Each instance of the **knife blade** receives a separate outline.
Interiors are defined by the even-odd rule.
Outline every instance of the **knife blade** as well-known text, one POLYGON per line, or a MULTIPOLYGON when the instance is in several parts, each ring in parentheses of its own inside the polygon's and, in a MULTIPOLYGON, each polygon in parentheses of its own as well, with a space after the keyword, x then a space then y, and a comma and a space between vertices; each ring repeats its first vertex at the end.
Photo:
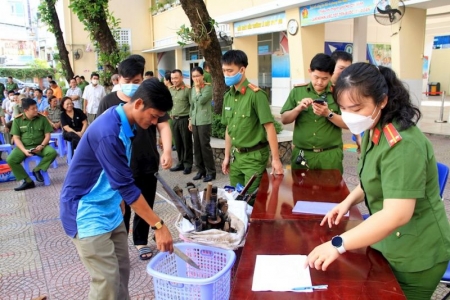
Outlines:
POLYGON ((200 269, 200 267, 189 257, 178 248, 174 245, 173 247, 174 251, 175 256, 176 255, 193 267, 197 269, 200 269))

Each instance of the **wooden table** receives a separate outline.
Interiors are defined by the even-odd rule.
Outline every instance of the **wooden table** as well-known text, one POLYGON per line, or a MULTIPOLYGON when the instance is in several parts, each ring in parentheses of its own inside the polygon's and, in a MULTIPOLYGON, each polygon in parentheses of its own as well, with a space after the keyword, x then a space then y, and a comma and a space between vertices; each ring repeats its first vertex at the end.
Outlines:
POLYGON ((319 299, 406 299, 387 262, 380 253, 370 248, 349 251, 338 258, 325 272, 310 269, 312 284, 327 284, 329 289, 310 293, 276 292, 252 292, 252 286, 254 269, 257 255, 307 254, 320 244, 329 240, 334 236, 342 233, 352 228, 362 222, 360 213, 354 212, 336 227, 320 226, 319 222, 322 217, 310 215, 292 215, 291 211, 296 200, 339 202, 347 196, 348 190, 338 171, 307 171, 303 176, 301 171, 294 171, 279 179, 265 175, 262 180, 253 211, 245 245, 242 251, 234 280, 230 299, 319 299))
MULTIPOLYGON (((269 176, 266 172, 263 175, 255 201, 250 221, 263 220, 278 220, 283 219, 287 220, 304 219, 316 219, 321 220, 324 216, 303 214, 292 214, 292 210, 298 200, 310 201, 340 203, 350 193, 342 176, 338 170, 296 170, 290 171, 288 169, 283 177, 279 177, 269 176)), ((350 211, 350 219, 355 220, 362 220, 361 215, 357 207, 353 207, 350 211)))

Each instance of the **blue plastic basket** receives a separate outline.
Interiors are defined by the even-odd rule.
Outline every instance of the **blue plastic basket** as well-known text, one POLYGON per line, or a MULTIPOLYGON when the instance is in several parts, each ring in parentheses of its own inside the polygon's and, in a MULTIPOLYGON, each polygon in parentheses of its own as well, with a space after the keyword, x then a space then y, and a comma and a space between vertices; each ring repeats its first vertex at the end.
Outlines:
POLYGON ((180 243, 175 245, 196 263, 201 268, 199 270, 191 266, 174 254, 169 255, 167 252, 157 254, 149 263, 147 267, 147 271, 153 278, 156 299, 160 300, 179 299, 192 300, 196 299, 207 300, 228 300, 230 295, 230 283, 231 269, 235 261, 235 254, 232 250, 228 250, 191 243, 180 243))

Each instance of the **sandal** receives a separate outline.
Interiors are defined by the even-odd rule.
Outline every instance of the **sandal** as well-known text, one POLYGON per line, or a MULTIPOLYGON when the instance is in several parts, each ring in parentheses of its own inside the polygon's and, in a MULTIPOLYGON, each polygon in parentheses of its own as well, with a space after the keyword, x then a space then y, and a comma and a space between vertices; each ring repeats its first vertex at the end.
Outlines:
POLYGON ((148 260, 152 258, 153 257, 153 253, 150 247, 146 246, 143 247, 138 249, 139 255, 140 260, 148 260))

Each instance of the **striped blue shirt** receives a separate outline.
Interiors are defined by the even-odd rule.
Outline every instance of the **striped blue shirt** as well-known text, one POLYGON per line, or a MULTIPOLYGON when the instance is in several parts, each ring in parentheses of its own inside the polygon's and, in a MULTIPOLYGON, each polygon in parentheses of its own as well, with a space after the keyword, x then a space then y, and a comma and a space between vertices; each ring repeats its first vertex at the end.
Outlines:
POLYGON ((131 204, 138 199, 141 192, 135 185, 129 164, 131 155, 131 139, 134 135, 133 129, 129 123, 122 106, 120 105, 109 109, 95 120, 88 128, 77 147, 63 185, 60 198, 60 212, 61 220, 65 233, 74 238, 78 232, 79 239, 111 232, 120 225, 123 220, 120 205, 122 199, 131 204))

